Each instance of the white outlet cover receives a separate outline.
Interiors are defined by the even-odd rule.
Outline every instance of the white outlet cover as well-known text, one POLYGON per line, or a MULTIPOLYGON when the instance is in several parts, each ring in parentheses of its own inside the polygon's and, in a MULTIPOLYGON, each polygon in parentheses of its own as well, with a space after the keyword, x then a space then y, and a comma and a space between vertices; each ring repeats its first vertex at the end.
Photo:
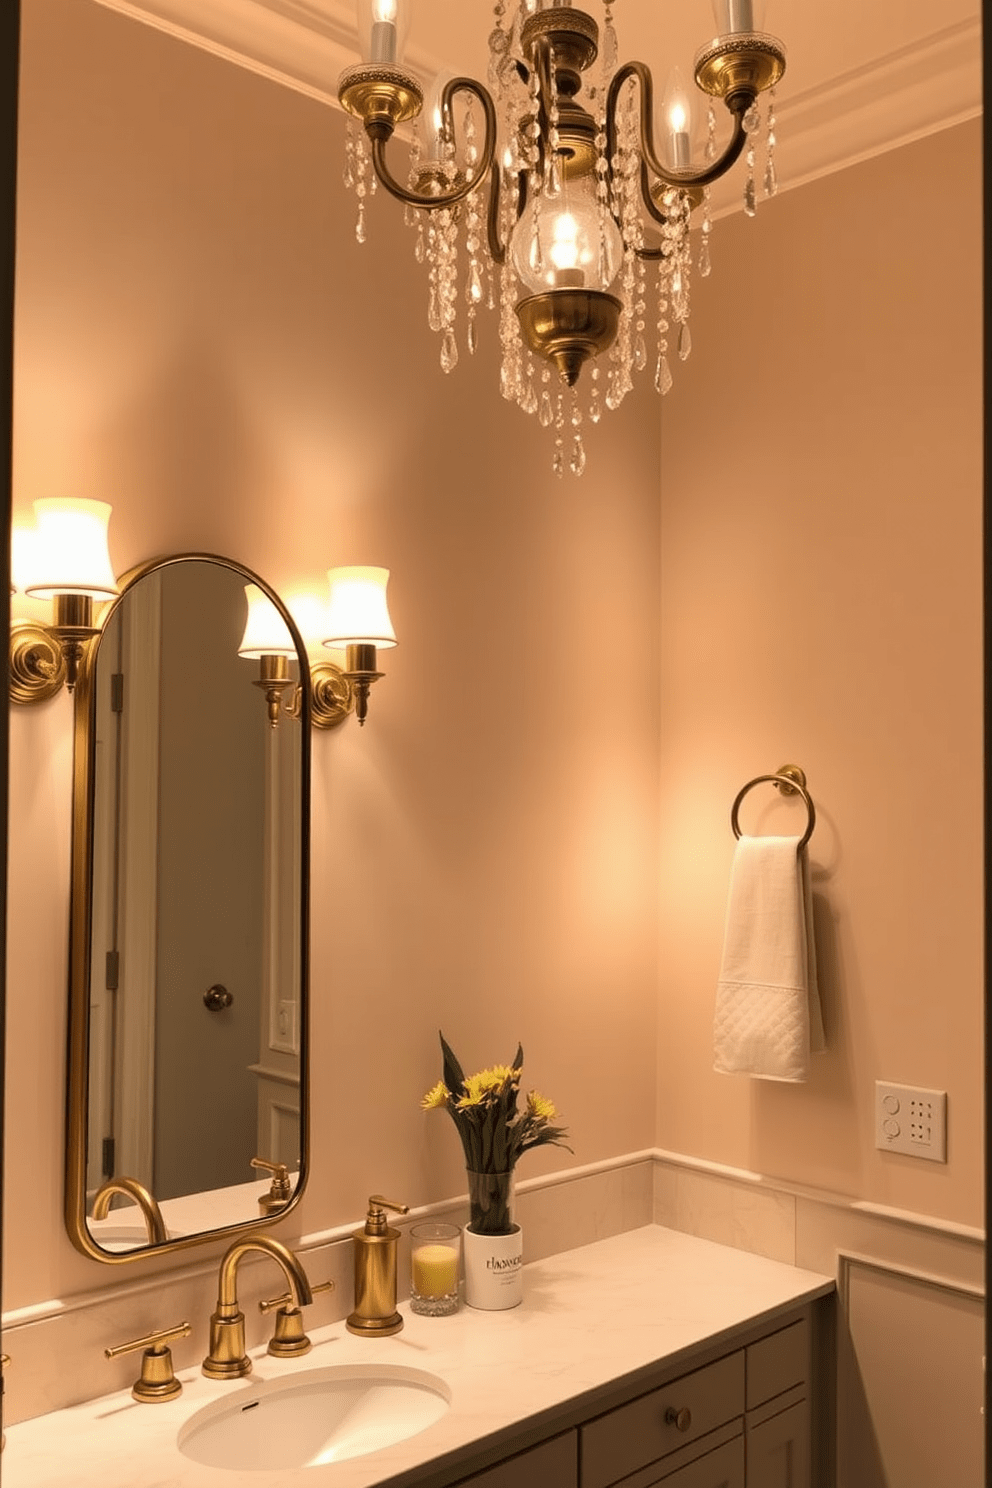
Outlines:
POLYGON ((947 1096, 946 1091, 875 1081, 875 1145, 878 1149, 939 1162, 946 1162, 946 1116, 947 1096))

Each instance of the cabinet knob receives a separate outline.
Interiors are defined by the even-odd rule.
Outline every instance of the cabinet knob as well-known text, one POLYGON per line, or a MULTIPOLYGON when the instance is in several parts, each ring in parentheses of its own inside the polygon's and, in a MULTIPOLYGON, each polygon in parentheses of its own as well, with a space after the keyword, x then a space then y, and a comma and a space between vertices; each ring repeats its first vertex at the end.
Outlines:
POLYGON ((666 1409, 665 1418, 666 1424, 674 1425, 679 1432, 687 1432, 691 1426, 691 1411, 687 1406, 677 1410, 674 1406, 670 1406, 666 1409))

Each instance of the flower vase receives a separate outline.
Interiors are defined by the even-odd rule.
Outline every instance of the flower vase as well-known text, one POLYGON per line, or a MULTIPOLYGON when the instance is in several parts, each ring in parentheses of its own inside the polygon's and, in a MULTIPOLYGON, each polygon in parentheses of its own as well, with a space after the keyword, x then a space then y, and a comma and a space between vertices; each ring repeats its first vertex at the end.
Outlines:
POLYGON ((513 1219, 513 1172, 468 1172, 470 1211, 470 1223, 463 1232, 463 1248, 466 1305, 483 1310, 504 1310, 518 1305, 522 1299, 522 1235, 520 1227, 513 1219))

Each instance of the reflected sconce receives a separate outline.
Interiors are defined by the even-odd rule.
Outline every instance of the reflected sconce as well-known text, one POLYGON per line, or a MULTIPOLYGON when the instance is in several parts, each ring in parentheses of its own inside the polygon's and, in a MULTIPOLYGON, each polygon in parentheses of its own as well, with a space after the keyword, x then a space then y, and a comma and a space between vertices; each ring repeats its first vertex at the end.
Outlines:
POLYGON ((294 684, 289 672, 289 659, 297 659, 297 649, 288 628, 271 599, 256 584, 247 584, 244 589, 249 607, 244 634, 238 649, 239 656, 259 661, 259 674, 253 684, 261 689, 266 697, 269 721, 272 727, 277 726, 283 693, 294 684))
POLYGON ((34 501, 35 527, 13 529, 12 566, 15 589, 31 597, 53 601, 53 618, 50 624, 20 621, 11 626, 10 675, 11 699, 20 703, 39 702, 55 695, 64 684, 72 692, 86 645, 100 630, 94 622, 94 604, 115 598, 119 590, 110 562, 107 536, 111 505, 96 501, 56 498, 34 501))
POLYGON ((368 696, 371 685, 384 674, 377 670, 377 649, 396 646, 396 638, 387 606, 386 590, 390 571, 382 567, 353 566, 332 568, 328 572, 330 596, 322 642, 324 646, 346 651, 346 663, 343 674, 354 690, 354 706, 359 725, 364 724, 368 709, 368 696))

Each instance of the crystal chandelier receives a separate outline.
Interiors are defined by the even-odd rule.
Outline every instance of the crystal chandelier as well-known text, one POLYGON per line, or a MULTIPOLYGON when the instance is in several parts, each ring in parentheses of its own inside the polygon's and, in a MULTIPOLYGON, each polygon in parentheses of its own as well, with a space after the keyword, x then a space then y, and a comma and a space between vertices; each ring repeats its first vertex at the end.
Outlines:
POLYGON ((698 161, 693 162, 692 100, 676 69, 669 79, 656 125, 652 74, 643 62, 618 65, 611 0, 604 0, 603 35, 593 17, 564 0, 495 0, 488 87, 469 77, 440 76, 427 95, 401 60, 405 26, 398 0, 358 0, 363 60, 340 75, 339 100, 365 131, 349 130, 344 181, 358 193, 357 237, 365 241, 365 203, 379 184, 403 203, 429 283, 428 323, 441 336, 440 363, 447 373, 458 363, 457 310, 464 303, 464 344, 475 353, 479 307, 498 310, 502 395, 536 417, 554 438, 553 470, 580 475, 586 464, 582 428, 618 406, 633 385, 632 374, 653 365, 655 388, 663 395, 672 384, 669 349, 682 361, 689 355, 690 217, 700 209, 698 273, 710 273, 710 186, 746 154, 745 211, 755 214, 756 143, 764 137, 764 194, 775 194, 774 86, 786 67, 783 46, 755 25, 754 0, 713 0, 718 35, 695 56, 695 86, 709 99, 707 136, 698 161), (405 181, 394 176, 385 157, 396 128, 416 120, 405 181), (733 122, 729 141, 718 146, 715 103, 722 100, 733 122), (580 402, 578 378, 589 362, 588 390, 580 402), (764 121, 756 99, 768 92, 764 121))

